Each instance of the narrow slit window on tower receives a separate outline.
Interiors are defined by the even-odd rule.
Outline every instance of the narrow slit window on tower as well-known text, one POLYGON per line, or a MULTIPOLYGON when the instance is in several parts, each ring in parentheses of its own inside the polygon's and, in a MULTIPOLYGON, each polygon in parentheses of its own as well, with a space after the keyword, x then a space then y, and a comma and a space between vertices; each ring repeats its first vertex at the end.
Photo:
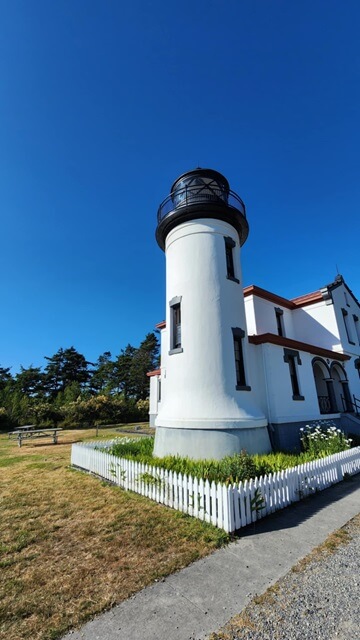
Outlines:
POLYGON ((181 326, 181 297, 175 297, 170 302, 170 349, 169 354, 178 353, 183 351, 182 347, 181 326))
POLYGON ((285 337, 284 325, 283 316, 283 310, 280 308, 275 308, 276 321, 277 325, 277 331, 279 336, 285 337))
POLYGON ((300 359, 299 352, 289 349, 284 349, 284 361, 288 364, 293 395, 292 396, 293 400, 305 400, 304 396, 301 395, 298 375, 297 366, 302 364, 300 359))
POLYGON ((234 348, 235 363, 236 379, 236 390, 251 390, 251 387, 247 385, 246 379, 246 375, 244 358, 243 345, 243 341, 245 333, 242 329, 238 328, 233 328, 232 330, 233 334, 234 348))
POLYGON ((225 243, 226 266, 227 270, 227 278, 236 282, 239 283, 239 280, 235 277, 234 258, 233 251, 236 245, 235 241, 229 237, 224 237, 225 243))

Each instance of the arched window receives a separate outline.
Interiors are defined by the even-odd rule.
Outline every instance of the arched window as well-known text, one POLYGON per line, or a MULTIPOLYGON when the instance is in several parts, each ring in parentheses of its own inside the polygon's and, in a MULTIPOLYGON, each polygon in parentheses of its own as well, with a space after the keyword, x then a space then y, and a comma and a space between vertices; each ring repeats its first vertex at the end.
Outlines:
POLYGON ((322 358, 316 357, 312 361, 313 372, 319 406, 320 414, 329 414, 338 412, 335 395, 334 393, 333 382, 328 364, 322 358))
POLYGON ((333 378, 334 390, 337 406, 340 411, 348 412, 352 412, 353 409, 347 376, 346 372, 343 366, 338 362, 332 362, 330 369, 331 373, 331 377, 333 378))

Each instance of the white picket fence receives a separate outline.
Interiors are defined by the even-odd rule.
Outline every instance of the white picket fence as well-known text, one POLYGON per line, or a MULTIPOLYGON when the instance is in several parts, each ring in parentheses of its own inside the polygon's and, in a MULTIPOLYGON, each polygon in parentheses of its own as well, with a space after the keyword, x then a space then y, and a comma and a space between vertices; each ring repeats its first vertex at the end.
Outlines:
POLYGON ((345 475, 352 475, 360 472, 360 447, 355 448, 289 469, 252 480, 230 485, 199 479, 118 457, 97 449, 110 448, 112 441, 76 444, 72 445, 71 464, 124 488, 138 493, 158 502, 210 523, 228 532, 232 532, 314 493, 343 480, 345 475))

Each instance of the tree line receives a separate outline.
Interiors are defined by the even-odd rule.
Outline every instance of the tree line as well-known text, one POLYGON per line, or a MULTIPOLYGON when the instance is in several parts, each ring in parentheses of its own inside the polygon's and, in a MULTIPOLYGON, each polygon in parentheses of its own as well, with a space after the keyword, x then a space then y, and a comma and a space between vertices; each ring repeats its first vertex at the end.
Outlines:
POLYGON ((53 356, 44 356, 47 363, 44 368, 30 366, 26 368, 22 366, 17 374, 13 376, 9 367, 0 366, 0 428, 7 429, 28 423, 46 426, 81 426, 99 424, 110 424, 146 420, 148 416, 148 405, 149 383, 147 372, 159 366, 159 343, 155 333, 148 333, 137 348, 129 344, 113 359, 111 352, 107 351, 100 355, 95 364, 90 362, 72 346, 66 349, 60 348, 53 356))

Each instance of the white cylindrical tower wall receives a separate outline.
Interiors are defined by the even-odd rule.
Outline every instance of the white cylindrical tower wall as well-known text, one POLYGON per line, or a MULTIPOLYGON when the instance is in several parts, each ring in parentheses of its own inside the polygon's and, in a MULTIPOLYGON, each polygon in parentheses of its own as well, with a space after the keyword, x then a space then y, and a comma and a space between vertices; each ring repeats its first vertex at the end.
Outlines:
POLYGON ((212 457, 219 458, 246 448, 249 452, 268 451, 270 447, 266 426, 268 421, 256 404, 249 377, 249 370, 246 325, 240 266, 240 245, 238 233, 230 224, 221 220, 203 218, 180 224, 170 231, 166 239, 166 322, 165 343, 162 350, 162 374, 166 388, 156 421, 157 428, 155 454, 160 456, 175 453, 196 458, 212 457), (237 389, 233 329, 240 329, 245 333, 242 342, 246 382, 243 389, 237 389), (173 350, 171 342, 172 328, 172 307, 173 301, 181 307, 181 348, 173 350), (234 279, 227 278, 225 238, 233 241, 234 279))

